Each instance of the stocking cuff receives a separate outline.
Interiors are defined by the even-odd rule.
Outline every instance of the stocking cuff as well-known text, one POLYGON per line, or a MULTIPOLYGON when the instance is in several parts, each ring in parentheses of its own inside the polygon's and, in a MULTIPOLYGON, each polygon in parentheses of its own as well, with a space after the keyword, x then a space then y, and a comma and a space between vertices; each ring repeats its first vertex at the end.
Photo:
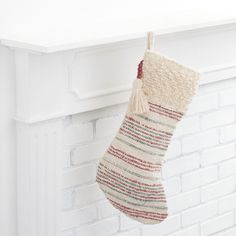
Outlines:
POLYGON ((185 112, 198 86, 199 78, 199 73, 190 68, 180 64, 158 53, 147 50, 144 56, 143 65, 143 75, 142 73, 143 90, 149 101, 167 108, 177 111, 181 112, 185 112))

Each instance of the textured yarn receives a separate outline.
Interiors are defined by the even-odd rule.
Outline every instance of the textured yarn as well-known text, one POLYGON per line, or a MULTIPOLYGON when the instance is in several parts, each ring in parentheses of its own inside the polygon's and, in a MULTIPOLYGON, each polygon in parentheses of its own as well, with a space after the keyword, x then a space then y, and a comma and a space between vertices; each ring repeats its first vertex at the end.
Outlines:
POLYGON ((193 70, 184 66, 157 53, 148 50, 144 55, 142 77, 142 91, 145 95, 148 103, 149 111, 141 114, 135 114, 128 109, 122 124, 115 138, 99 163, 96 180, 104 193, 113 206, 128 216, 136 220, 146 224, 157 224, 164 220, 168 214, 167 204, 165 194, 160 177, 160 171, 165 158, 165 154, 176 126, 184 114, 197 88, 199 79, 199 74, 193 70))

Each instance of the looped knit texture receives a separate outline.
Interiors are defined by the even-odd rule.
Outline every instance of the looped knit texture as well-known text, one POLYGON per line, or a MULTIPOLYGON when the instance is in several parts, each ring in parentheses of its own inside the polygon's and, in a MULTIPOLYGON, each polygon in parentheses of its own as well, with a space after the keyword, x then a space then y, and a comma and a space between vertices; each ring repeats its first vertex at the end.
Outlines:
POLYGON ((139 96, 147 102, 145 109, 139 107, 140 103, 136 103, 138 112, 128 109, 124 119, 120 128, 107 151, 104 155, 99 164, 96 180, 107 198, 113 206, 128 216, 140 222, 147 224, 157 224, 164 220, 168 214, 167 204, 164 189, 161 182, 160 176, 160 172, 165 159, 165 154, 170 142, 177 123, 180 121, 197 88, 199 79, 199 74, 193 70, 163 56, 157 53, 146 51, 143 62, 142 78, 136 80, 135 86, 137 86, 135 95, 131 97, 129 105, 140 101, 140 97, 134 101, 134 96, 139 96))

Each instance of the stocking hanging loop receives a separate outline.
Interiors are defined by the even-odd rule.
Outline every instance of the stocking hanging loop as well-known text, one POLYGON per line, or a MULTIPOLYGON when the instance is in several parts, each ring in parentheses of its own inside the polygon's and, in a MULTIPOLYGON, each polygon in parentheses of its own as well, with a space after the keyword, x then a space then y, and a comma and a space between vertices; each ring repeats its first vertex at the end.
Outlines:
POLYGON ((148 32, 147 35, 147 49, 149 50, 153 50, 154 46, 154 33, 152 32, 148 32))

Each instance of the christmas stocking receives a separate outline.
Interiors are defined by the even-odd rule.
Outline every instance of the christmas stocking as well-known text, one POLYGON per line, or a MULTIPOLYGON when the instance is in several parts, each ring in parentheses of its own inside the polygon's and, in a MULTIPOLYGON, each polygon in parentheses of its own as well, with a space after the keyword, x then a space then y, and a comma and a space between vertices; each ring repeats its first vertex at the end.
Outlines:
POLYGON ((149 32, 148 41, 148 47, 143 59, 139 65, 137 78, 134 83, 133 92, 129 103, 129 107, 122 124, 118 132, 107 151, 99 163, 96 180, 104 193, 113 206, 130 217, 145 224, 157 224, 164 220, 168 214, 165 193, 161 182, 160 175, 161 168, 165 158, 165 154, 169 144, 177 123, 181 120, 197 88, 199 79, 199 74, 193 70, 151 50, 153 43, 153 36, 149 32))

